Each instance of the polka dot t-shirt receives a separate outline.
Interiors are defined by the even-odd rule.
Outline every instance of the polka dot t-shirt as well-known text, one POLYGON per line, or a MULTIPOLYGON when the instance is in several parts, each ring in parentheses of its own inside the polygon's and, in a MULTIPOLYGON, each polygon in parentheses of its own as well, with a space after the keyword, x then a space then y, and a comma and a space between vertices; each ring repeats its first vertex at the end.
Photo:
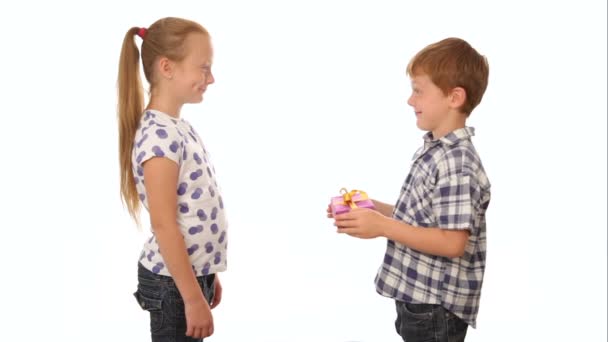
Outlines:
MULTIPOLYGON (((226 270, 227 226, 221 194, 216 180, 214 168, 209 160, 209 156, 199 136, 186 120, 174 118, 164 113, 154 110, 147 110, 143 115, 136 133, 133 151, 133 169, 137 191, 144 207, 149 211, 144 183, 143 163, 153 157, 165 157, 179 165, 179 178, 176 190, 178 198, 177 220, 184 238, 192 267, 197 277, 226 270)), ((154 273, 170 276, 153 232, 152 235, 144 245, 140 258, 140 263, 154 273)))

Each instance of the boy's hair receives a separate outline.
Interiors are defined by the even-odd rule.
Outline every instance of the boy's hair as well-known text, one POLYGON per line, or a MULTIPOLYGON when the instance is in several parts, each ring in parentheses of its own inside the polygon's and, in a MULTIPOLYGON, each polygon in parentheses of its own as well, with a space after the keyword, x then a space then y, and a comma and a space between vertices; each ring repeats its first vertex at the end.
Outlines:
POLYGON ((466 99, 460 110, 468 116, 481 101, 488 84, 489 67, 486 57, 480 54, 467 42, 458 38, 448 38, 427 46, 413 57, 407 68, 407 74, 411 77, 423 74, 428 75, 434 84, 440 88, 446 96, 454 87, 462 87, 466 92, 466 99))
POLYGON ((143 89, 139 72, 140 58, 140 53, 135 41, 135 35, 142 37, 143 41, 141 45, 141 60, 145 77, 150 85, 150 90, 154 88, 158 78, 154 73, 154 63, 161 57, 166 57, 170 60, 180 62, 186 57, 185 41, 190 33, 199 33, 209 36, 208 31, 198 23, 182 18, 167 17, 158 20, 147 29, 133 27, 128 30, 124 38, 119 61, 118 88, 119 153, 121 197, 132 217, 138 222, 139 200, 132 168, 132 149, 136 132, 144 107, 143 89))

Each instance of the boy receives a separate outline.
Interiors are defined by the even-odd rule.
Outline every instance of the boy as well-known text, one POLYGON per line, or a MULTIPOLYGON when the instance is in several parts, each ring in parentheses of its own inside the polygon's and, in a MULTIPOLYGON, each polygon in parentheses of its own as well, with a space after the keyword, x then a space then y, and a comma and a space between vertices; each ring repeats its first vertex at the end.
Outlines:
POLYGON ((375 279, 377 293, 396 300, 397 314, 395 326, 404 341, 464 341, 468 326, 475 328, 485 264, 486 244, 486 230, 485 213, 490 200, 490 184, 478 155, 471 141, 475 129, 466 126, 466 119, 480 102, 487 87, 489 69, 486 58, 480 54, 465 41, 457 38, 448 38, 428 46, 419 52, 409 63, 406 74, 411 77, 413 91, 407 103, 414 108, 418 128, 428 132, 424 137, 424 145, 415 153, 412 165, 395 206, 375 201, 376 210, 357 208, 348 213, 335 216, 335 223, 339 232, 360 238, 386 237, 388 241, 384 261, 375 279))

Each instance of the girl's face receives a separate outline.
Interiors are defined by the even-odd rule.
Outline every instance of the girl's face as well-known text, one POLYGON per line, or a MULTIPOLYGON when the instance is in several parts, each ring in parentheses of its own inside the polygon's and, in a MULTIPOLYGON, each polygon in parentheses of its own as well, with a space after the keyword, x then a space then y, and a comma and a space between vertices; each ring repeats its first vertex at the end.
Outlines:
POLYGON ((172 82, 174 93, 181 103, 200 103, 203 99, 203 95, 206 90, 208 85, 214 83, 214 79, 211 70, 213 54, 213 50, 208 36, 200 33, 192 33, 185 40, 186 57, 180 62, 175 63, 175 67, 172 82))

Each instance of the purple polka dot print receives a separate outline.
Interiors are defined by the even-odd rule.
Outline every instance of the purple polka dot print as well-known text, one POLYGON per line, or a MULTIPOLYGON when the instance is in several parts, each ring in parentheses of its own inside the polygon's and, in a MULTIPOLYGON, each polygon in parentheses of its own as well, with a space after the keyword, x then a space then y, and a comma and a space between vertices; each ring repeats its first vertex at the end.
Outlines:
POLYGON ((207 215, 204 210, 205 209, 200 209, 197 211, 197 215, 201 221, 206 221, 208 217, 207 216, 207 215))
POLYGON ((206 253, 210 254, 211 253, 213 252, 214 248, 212 243, 211 242, 207 242, 205 245, 205 249, 206 253))
POLYGON ((190 175, 190 179, 193 181, 194 181, 203 175, 203 171, 200 169, 199 168, 196 172, 192 172, 190 175))
POLYGON ((148 137, 148 134, 144 134, 142 138, 136 143, 137 148, 141 148, 142 145, 148 137))
POLYGON ((164 264, 160 262, 159 262, 153 267, 152 272, 156 274, 157 274, 164 268, 164 264))
POLYGON ((144 118, 144 121, 148 121, 151 118, 155 118, 156 116, 155 114, 149 111, 146 111, 144 118))
POLYGON ((165 155, 161 148, 158 146, 154 146, 152 149, 153 152, 156 157, 164 157, 165 155))
POLYGON ((202 164, 202 160, 201 159, 197 153, 193 153, 193 157, 197 164, 200 165, 202 164))
POLYGON ((161 129, 157 129, 156 131, 156 135, 161 139, 165 139, 169 136, 168 135, 166 131, 167 130, 161 129))
POLYGON ((177 190, 177 194, 180 196, 184 195, 186 193, 187 189, 187 183, 185 182, 181 182, 183 183, 180 183, 177 190))
POLYGON ((189 234, 192 235, 199 233, 201 233, 203 231, 203 227, 202 225, 198 225, 196 226, 190 227, 188 231, 189 234))
POLYGON ((199 245, 197 244, 192 245, 191 247, 187 248, 188 255, 192 255, 195 251, 199 249, 199 245))
POLYGON ((188 203, 184 203, 186 202, 182 203, 179 203, 178 205, 180 213, 185 214, 189 212, 189 208, 188 203))
POLYGON ((194 199, 199 199, 201 196, 203 192, 204 191, 200 188, 196 188, 194 192, 192 193, 191 198, 194 199))
POLYGON ((208 262, 203 266, 202 273, 204 275, 208 275, 210 270, 210 266, 211 266, 209 262, 208 262))
POLYGON ((176 153, 178 151, 179 145, 176 141, 173 141, 169 147, 170 151, 174 153, 176 153))
POLYGON ((144 151, 140 152, 136 158, 136 161, 138 164, 141 163, 142 159, 145 157, 146 153, 147 152, 144 151))
MULTIPOLYGON (((223 224, 224 203, 215 176, 215 170, 200 137, 193 128, 185 121, 146 111, 137 132, 136 148, 133 154, 133 176, 139 190, 138 196, 143 203, 148 199, 145 190, 140 184, 144 183, 143 167, 141 164, 151 157, 169 157, 179 162, 180 178, 176 184, 177 204, 177 213, 183 222, 182 233, 185 238, 186 250, 192 261, 192 270, 196 276, 211 274, 212 269, 226 262, 225 249, 227 245, 227 232, 223 224)), ((168 271, 163 261, 155 238, 153 234, 148 240, 145 251, 140 255, 140 260, 145 261, 153 272, 166 275, 168 271)))

